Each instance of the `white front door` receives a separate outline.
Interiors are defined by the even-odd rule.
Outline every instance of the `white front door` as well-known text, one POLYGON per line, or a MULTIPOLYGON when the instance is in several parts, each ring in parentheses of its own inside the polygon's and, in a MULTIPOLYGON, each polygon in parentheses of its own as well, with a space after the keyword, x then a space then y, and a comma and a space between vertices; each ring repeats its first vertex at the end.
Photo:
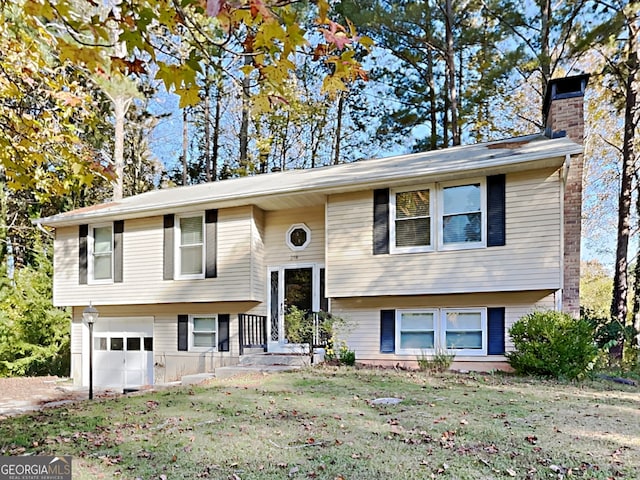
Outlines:
POLYGON ((324 293, 324 267, 318 264, 296 264, 269 268, 269 276, 268 303, 269 307, 268 330, 268 351, 279 351, 287 342, 285 331, 284 321, 287 308, 294 306, 301 310, 312 312, 323 310, 328 310, 327 300, 324 293))
MULTIPOLYGON (((94 353, 93 374, 95 387, 124 389, 153 384, 153 317, 134 317, 132 318, 99 318, 94 327, 94 353)), ((88 366, 88 347, 83 357, 88 366)))

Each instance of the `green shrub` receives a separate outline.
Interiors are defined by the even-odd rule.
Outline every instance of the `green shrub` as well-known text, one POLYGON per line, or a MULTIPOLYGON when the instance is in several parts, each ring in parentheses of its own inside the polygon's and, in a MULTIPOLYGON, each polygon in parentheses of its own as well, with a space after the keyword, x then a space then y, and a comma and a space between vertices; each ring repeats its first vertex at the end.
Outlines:
POLYGON ((424 352, 419 355, 417 359, 419 370, 432 373, 441 373, 447 371, 452 364, 455 358, 455 354, 443 349, 437 349, 432 355, 428 355, 424 352))
POLYGON ((564 313, 552 311, 539 311, 527 315, 516 322, 510 329, 510 334, 515 346, 515 352, 506 353, 510 363, 517 373, 569 379, 573 379, 583 376, 592 368, 598 355, 598 350, 594 341, 594 332, 589 322, 581 319, 577 320, 564 313))
POLYGON ((343 342, 340 348, 339 353, 339 361, 341 365, 351 366, 355 366, 356 356, 355 351, 351 350, 347 345, 347 344, 343 342))

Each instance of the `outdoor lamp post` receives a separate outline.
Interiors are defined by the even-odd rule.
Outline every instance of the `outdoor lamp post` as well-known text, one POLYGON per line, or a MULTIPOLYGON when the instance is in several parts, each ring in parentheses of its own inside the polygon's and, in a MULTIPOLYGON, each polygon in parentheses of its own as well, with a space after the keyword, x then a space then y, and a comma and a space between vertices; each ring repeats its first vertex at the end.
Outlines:
POLYGON ((89 338, 90 342, 89 355, 89 399, 93 399, 93 352, 94 348, 93 341, 93 327, 98 318, 99 314, 98 310, 92 306, 90 301, 90 305, 83 310, 83 318, 84 322, 88 325, 89 329, 89 338))

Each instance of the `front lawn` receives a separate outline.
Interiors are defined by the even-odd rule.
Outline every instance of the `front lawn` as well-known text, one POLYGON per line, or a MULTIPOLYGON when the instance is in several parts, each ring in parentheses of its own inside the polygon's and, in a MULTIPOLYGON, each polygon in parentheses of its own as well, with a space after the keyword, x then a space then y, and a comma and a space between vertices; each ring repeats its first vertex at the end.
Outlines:
POLYGON ((171 479, 180 478, 251 479, 421 479, 425 478, 476 479, 622 478, 636 479, 640 470, 640 389, 604 381, 569 384, 500 375, 462 374, 431 376, 422 373, 327 367, 298 372, 220 380, 203 387, 177 388, 153 393, 87 402, 0 421, 0 455, 42 454, 73 455, 74 478, 114 478, 171 479), (371 400, 383 397, 402 398, 398 405, 372 405, 371 400))

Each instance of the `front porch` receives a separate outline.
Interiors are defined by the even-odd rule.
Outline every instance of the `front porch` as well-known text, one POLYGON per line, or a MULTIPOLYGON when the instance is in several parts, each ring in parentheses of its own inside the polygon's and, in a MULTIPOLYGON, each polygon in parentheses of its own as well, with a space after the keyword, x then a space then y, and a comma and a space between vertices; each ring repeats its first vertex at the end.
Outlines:
POLYGON ((301 326, 302 334, 298 336, 303 340, 299 343, 289 342, 286 335, 285 318, 274 325, 272 321, 270 326, 268 317, 263 315, 243 314, 238 314, 239 326, 238 324, 239 353, 242 363, 242 357, 248 355, 254 355, 259 352, 273 354, 299 354, 309 355, 309 348, 317 349, 326 347, 330 338, 330 333, 326 326, 326 322, 330 315, 325 312, 311 312, 304 315, 301 326))

